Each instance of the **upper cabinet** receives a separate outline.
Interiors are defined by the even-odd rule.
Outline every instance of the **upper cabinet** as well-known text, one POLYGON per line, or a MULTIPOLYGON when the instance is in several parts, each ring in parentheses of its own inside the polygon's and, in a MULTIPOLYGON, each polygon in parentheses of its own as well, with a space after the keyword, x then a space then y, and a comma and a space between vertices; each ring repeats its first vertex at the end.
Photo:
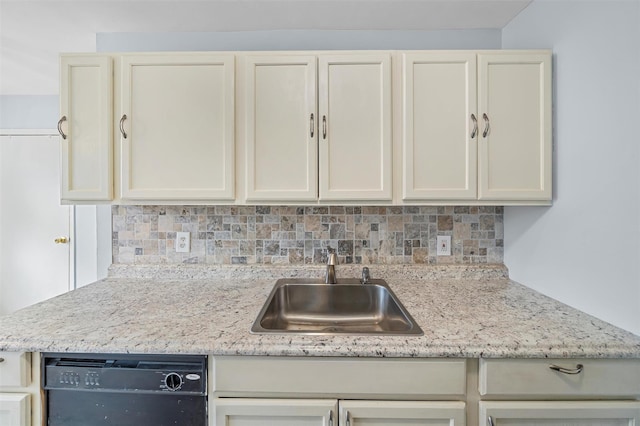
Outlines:
POLYGON ((246 199, 250 201, 278 200, 285 201, 312 201, 317 199, 318 177, 317 164, 317 60, 315 56, 262 56, 247 56, 245 64, 245 99, 246 111, 244 115, 246 152, 246 199))
POLYGON ((552 122, 551 58, 550 54, 521 53, 495 53, 478 55, 478 119, 480 128, 478 133, 479 171, 479 200, 551 200, 552 194, 552 122))
POLYGON ((248 201, 276 200, 281 201, 310 201, 373 200, 390 201, 392 196, 391 55, 387 53, 307 56, 303 55, 277 56, 269 55, 250 56, 246 59, 245 84, 246 197, 248 201))
POLYGON ((453 201, 477 200, 489 202, 551 202, 551 57, 549 53, 504 52, 491 53, 459 52, 455 53, 439 52, 405 53, 403 57, 403 200, 410 201, 448 200, 453 201))
POLYGON ((390 205, 417 204, 550 204, 552 199, 551 56, 549 51, 459 51, 247 52, 221 53, 201 52, 112 54, 70 54, 61 56, 61 116, 58 127, 62 137, 62 202, 76 202, 234 204, 278 203, 323 204, 377 203, 390 205))
POLYGON ((442 200, 475 200, 477 196, 477 149, 471 116, 476 114, 477 97, 476 82, 476 54, 471 52, 451 53, 426 52, 422 53, 404 53, 403 58, 403 169, 403 200, 437 199, 442 200))
POLYGON ((113 199, 113 141, 112 137, 113 97, 113 78, 112 59, 108 56, 65 55, 61 57, 60 104, 61 117, 58 124, 61 140, 61 201, 108 201, 113 199))
POLYGON ((325 200, 392 200, 392 171, 391 58, 389 54, 373 54, 320 56, 319 61, 319 156, 320 172, 319 199, 325 200))
POLYGON ((159 55, 127 55, 122 58, 122 87, 120 125, 121 161, 121 197, 130 200, 234 200, 234 55, 165 54, 159 55))

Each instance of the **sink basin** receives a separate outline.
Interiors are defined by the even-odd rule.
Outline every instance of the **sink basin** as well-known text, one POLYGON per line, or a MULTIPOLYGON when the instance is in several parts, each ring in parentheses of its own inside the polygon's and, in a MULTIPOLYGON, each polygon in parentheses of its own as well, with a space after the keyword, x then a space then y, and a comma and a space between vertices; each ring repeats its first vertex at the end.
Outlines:
POLYGON ((384 280, 372 280, 366 284, 361 284, 357 279, 339 280, 337 284, 327 284, 311 279, 280 279, 276 283, 251 329, 251 333, 339 334, 423 335, 423 332, 391 290, 384 280))

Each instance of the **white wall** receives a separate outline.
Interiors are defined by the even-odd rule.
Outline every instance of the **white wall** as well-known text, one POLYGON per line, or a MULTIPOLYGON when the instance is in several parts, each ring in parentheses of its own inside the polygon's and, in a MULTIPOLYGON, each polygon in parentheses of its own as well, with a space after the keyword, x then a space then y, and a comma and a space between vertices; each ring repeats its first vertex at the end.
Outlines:
POLYGON ((112 262, 111 205, 75 205, 74 210, 74 251, 75 287, 78 288, 107 277, 108 269, 112 262))
POLYGON ((554 52, 554 183, 554 205, 549 208, 505 208, 505 262, 513 279, 563 302, 640 335, 640 5, 639 1, 555 1, 536 0, 503 30, 503 48, 552 48, 554 52))

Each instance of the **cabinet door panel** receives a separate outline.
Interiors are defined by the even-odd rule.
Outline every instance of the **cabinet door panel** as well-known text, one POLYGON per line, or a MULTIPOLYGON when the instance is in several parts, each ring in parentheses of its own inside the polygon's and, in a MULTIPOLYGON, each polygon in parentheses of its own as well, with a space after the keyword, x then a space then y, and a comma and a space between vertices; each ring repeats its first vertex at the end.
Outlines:
POLYGON ((67 139, 61 139, 61 199, 68 201, 104 201, 113 199, 113 151, 112 147, 113 105, 113 80, 112 59, 107 56, 61 56, 61 86, 60 93, 62 121, 59 125, 67 139))
POLYGON ((477 134, 472 138, 474 127, 471 115, 477 117, 476 106, 476 55, 472 53, 420 53, 422 54, 403 54, 403 99, 404 103, 403 138, 403 200, 430 199, 477 199, 477 134))
POLYGON ((480 54, 478 58, 478 85, 480 134, 479 139, 479 200, 551 200, 551 55, 513 54, 480 54), (486 128, 486 137, 482 136, 486 128))
POLYGON ((312 400, 298 399, 294 400, 280 399, 246 399, 220 398, 215 400, 215 417, 217 426, 330 426, 330 419, 334 421, 337 411, 337 400, 312 400))
POLYGON ((246 166, 247 175, 246 180, 247 200, 315 200, 317 196, 317 155, 316 58, 312 56, 247 57, 246 91, 246 145, 247 149, 246 166))
POLYGON ((123 114, 127 115, 123 130, 128 134, 126 138, 121 134, 122 150, 122 199, 180 200, 185 199, 234 199, 234 120, 233 56, 187 55, 153 56, 124 56, 123 61, 123 114))
POLYGON ((451 426, 465 426, 465 402, 459 402, 381 401, 341 401, 339 402, 340 410, 340 426, 451 426))
POLYGON ((0 425, 23 426, 30 426, 31 422, 30 399, 30 395, 23 393, 0 393, 0 425))
POLYGON ((391 200, 392 158, 391 129, 391 62, 389 54, 351 56, 322 56, 319 60, 319 105, 320 200, 391 200))
POLYGON ((609 402, 596 401, 582 402, 552 402, 548 401, 534 402, 521 401, 505 402, 480 402, 479 425, 489 424, 489 416, 494 426, 508 426, 512 425, 523 426, 636 426, 640 420, 640 402, 635 401, 621 402, 617 401, 609 402))
POLYGON ((31 381, 31 372, 30 368, 31 354, 27 352, 6 352, 2 351, 0 354, 0 359, 3 359, 0 363, 0 388, 7 387, 25 387, 29 385, 31 381))

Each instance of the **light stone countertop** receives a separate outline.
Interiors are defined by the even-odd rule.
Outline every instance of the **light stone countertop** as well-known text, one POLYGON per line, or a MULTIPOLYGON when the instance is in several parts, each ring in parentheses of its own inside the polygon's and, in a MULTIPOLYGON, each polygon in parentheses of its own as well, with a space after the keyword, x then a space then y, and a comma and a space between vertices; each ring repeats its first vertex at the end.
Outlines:
MULTIPOLYGON (((278 277, 319 277, 324 268, 312 267, 292 268, 185 266, 120 266, 112 267, 109 278, 0 318, 0 350, 29 351, 200 354, 228 355, 313 356, 401 357, 483 357, 640 358, 640 337, 553 300, 508 279, 506 268, 500 265, 478 266, 434 266, 370 265, 373 278, 384 278, 423 330, 424 336, 374 336, 252 335, 249 330, 278 277)), ((338 278, 357 276, 360 266, 339 265, 338 278)))

